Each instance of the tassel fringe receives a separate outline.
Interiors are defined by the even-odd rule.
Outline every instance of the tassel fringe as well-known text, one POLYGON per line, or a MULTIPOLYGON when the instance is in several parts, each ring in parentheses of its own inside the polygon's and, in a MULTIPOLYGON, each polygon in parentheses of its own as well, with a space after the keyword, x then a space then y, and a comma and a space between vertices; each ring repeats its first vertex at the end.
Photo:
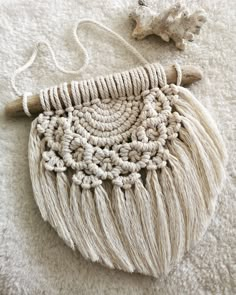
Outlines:
POLYGON ((159 169, 146 170, 144 177, 140 178, 131 185, 124 187, 114 184, 110 184, 111 190, 104 183, 91 188, 82 187, 73 181, 66 171, 56 173, 45 168, 42 155, 45 149, 44 141, 37 134, 37 118, 32 124, 29 145, 29 164, 35 199, 44 220, 49 222, 68 246, 74 249, 78 249, 84 258, 95 262, 99 262, 111 268, 116 268, 131 272, 137 272, 156 277, 162 274, 167 274, 175 263, 196 243, 206 230, 215 207, 216 198, 219 193, 224 175, 224 167, 227 159, 223 141, 215 124, 207 112, 188 90, 178 86, 179 96, 173 106, 181 117, 181 127, 178 133, 178 137, 167 143, 167 147, 170 154, 166 166, 159 169))

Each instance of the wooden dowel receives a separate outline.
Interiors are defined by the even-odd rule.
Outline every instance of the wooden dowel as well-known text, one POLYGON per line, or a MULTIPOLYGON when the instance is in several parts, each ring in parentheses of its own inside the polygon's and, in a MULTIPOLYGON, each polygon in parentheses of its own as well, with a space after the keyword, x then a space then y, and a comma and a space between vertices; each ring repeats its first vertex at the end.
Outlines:
MULTIPOLYGON (((181 67, 182 71, 182 81, 181 85, 185 86, 195 82, 202 79, 202 73, 200 69, 194 66, 183 66, 181 67)), ((25 115, 22 105, 22 97, 20 97, 9 103, 5 106, 5 112, 7 116, 12 117, 22 116, 25 115)), ((28 99, 28 108, 31 114, 34 115, 38 114, 43 111, 42 107, 40 103, 39 95, 35 94, 37 95, 29 96, 28 99)), ((176 83, 177 75, 176 71, 174 67, 175 66, 167 66, 169 67, 165 67, 165 71, 167 78, 167 80, 168 84, 175 83, 176 83)), ((69 92, 71 94, 70 84, 69 86, 68 84, 69 92)))

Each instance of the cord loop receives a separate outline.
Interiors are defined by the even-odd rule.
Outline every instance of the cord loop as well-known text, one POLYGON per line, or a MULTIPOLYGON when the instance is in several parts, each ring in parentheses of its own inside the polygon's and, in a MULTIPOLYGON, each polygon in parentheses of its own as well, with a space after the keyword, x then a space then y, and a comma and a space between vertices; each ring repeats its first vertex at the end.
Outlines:
MULTIPOLYGON (((76 23, 73 31, 73 35, 76 42, 79 47, 83 53, 84 57, 83 63, 81 67, 75 70, 69 70, 62 67, 58 62, 56 58, 55 53, 53 49, 48 41, 41 41, 36 44, 32 54, 27 62, 22 66, 15 70, 11 78, 11 85, 16 95, 24 97, 22 102, 24 110, 29 117, 29 113, 30 115, 27 105, 27 98, 30 94, 27 92, 23 94, 20 92, 16 85, 16 78, 19 74, 27 69, 33 65, 40 49, 43 45, 47 47, 51 55, 53 61, 57 69, 61 72, 67 74, 75 74, 77 75, 88 66, 89 62, 89 56, 87 51, 80 41, 77 32, 79 28, 82 24, 92 24, 101 29, 108 32, 122 43, 123 43, 126 48, 133 53, 133 55, 137 57, 143 64, 148 64, 148 61, 131 45, 122 37, 118 34, 112 30, 98 22, 93 20, 88 19, 84 19, 76 23)), ((64 93, 64 97, 68 94, 64 93)))

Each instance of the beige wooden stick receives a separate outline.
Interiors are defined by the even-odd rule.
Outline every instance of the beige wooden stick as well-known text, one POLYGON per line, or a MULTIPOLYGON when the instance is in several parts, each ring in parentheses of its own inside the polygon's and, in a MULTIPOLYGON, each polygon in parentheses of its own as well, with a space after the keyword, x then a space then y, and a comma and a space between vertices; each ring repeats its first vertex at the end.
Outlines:
MULTIPOLYGON (((181 85, 188 85, 192 83, 202 79, 202 74, 201 70, 194 66, 181 66, 182 74, 182 81, 181 85)), ((7 116, 12 117, 22 116, 25 115, 22 105, 22 97, 20 97, 9 103, 5 106, 5 112, 7 116)), ((40 103, 39 95, 35 94, 37 95, 29 96, 28 99, 28 108, 30 112, 32 115, 36 115, 43 111, 42 107, 40 103)), ((169 67, 165 67, 165 71, 167 78, 167 80, 168 84, 175 83, 176 83, 177 75, 176 70, 174 66, 167 66, 169 67)), ((70 91, 70 84, 69 86, 69 93, 70 91)))

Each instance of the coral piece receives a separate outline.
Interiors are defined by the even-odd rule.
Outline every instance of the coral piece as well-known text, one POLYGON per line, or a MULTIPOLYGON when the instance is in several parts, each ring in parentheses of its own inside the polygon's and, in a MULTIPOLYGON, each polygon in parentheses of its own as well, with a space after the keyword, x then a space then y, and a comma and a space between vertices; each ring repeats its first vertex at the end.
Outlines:
POLYGON ((169 42, 171 38, 175 43, 176 47, 181 50, 185 50, 185 40, 192 42, 194 39, 194 34, 199 34, 202 26, 207 20, 206 12, 202 9, 196 10, 194 13, 190 14, 186 7, 178 3, 174 5, 160 13, 155 12, 144 3, 146 2, 139 0, 139 6, 129 15, 136 22, 136 26, 132 34, 133 37, 139 40, 143 39, 147 36, 154 34, 160 36, 164 41, 169 42))

